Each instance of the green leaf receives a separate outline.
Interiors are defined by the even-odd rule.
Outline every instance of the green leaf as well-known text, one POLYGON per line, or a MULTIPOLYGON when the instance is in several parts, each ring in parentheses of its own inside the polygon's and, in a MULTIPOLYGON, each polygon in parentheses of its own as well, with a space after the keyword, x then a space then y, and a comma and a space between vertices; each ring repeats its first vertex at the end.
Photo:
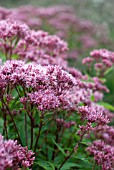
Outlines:
POLYGON ((39 112, 37 110, 35 113, 35 121, 38 125, 40 122, 39 112))
POLYGON ((6 58, 5 53, 4 55, 1 51, 0 54, 0 59, 1 57, 3 64, 6 60, 6 58))
POLYGON ((73 167, 82 167, 78 164, 74 163, 65 163, 61 169, 62 170, 69 170, 73 167))
POLYGON ((12 59, 18 59, 19 56, 16 54, 12 54, 12 59))
POLYGON ((50 162, 48 162, 50 165, 52 169, 53 170, 55 170, 54 165, 50 162))
POLYGON ((91 96, 91 101, 94 101, 94 95, 91 96))
POLYGON ((87 155, 82 153, 82 152, 78 153, 73 157, 77 160, 75 161, 78 162, 81 168, 79 169, 83 168, 81 169, 87 170, 91 170, 91 163, 90 159, 87 155))
POLYGON ((98 102, 99 105, 103 106, 107 109, 112 110, 110 111, 114 111, 114 106, 111 105, 111 104, 104 102, 98 102))
POLYGON ((114 70, 114 67, 113 67, 109 68, 109 69, 105 71, 104 75, 106 75, 110 73, 110 72, 114 70))
POLYGON ((3 130, 3 126, 4 122, 2 118, 0 118, 0 132, 1 134, 3 130))
POLYGON ((65 154, 64 149, 57 144, 53 138, 52 140, 53 142, 58 148, 64 156, 66 156, 66 152, 65 154))
POLYGON ((89 146, 88 142, 90 141, 88 140, 84 140, 86 141, 82 141, 81 144, 85 144, 83 145, 89 146))
POLYGON ((37 162, 34 162, 34 164, 36 164, 43 168, 45 170, 55 170, 54 166, 51 162, 47 161, 39 160, 39 158, 37 162))

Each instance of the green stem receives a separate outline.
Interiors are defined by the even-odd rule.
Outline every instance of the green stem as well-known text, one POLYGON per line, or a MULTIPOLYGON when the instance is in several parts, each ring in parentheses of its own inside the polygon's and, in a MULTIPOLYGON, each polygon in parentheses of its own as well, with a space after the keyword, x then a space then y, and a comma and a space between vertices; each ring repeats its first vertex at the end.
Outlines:
POLYGON ((26 142, 26 146, 28 146, 28 141, 27 128, 27 116, 25 112, 25 130, 26 142))
MULTIPOLYGON (((33 143, 33 133, 34 123, 32 119, 30 119, 31 121, 31 142, 30 149, 32 149, 33 143)), ((31 116, 32 116, 32 115, 31 114, 31 116)))
POLYGON ((21 145, 22 145, 22 144, 19 132, 18 131, 16 124, 13 118, 12 113, 11 113, 9 108, 6 103, 5 103, 3 99, 2 100, 2 101, 6 108, 9 114, 14 125, 14 127, 16 131, 21 145))
POLYGON ((67 160, 71 157, 75 150, 77 151, 79 145, 83 138, 84 134, 85 133, 83 133, 80 138, 79 142, 76 144, 75 148, 73 148, 73 149, 69 155, 67 156, 58 169, 59 170, 61 169, 67 160))
POLYGON ((74 148, 71 153, 67 156, 60 166, 58 170, 60 170, 65 163, 71 156, 74 152, 74 148))
POLYGON ((42 125, 42 121, 41 121, 38 134, 36 139, 35 148, 34 146, 34 151, 35 153, 38 145, 39 138, 41 133, 42 125))
POLYGON ((40 137, 41 131, 43 124, 43 113, 42 111, 41 116, 39 128, 38 134, 36 140, 34 150, 35 153, 38 145, 38 142, 40 137))
POLYGON ((51 122, 49 126, 47 132, 46 130, 45 136, 40 146, 40 150, 41 149, 44 143, 47 138, 48 135, 53 122, 51 122))
POLYGON ((95 170, 96 164, 96 162, 94 162, 92 169, 93 170, 95 170))
MULTIPOLYGON (((57 147, 54 143, 54 147, 52 157, 53 162, 54 161, 56 154, 57 147)), ((56 136, 55 142, 58 143, 59 137, 59 127, 57 125, 56 136)))

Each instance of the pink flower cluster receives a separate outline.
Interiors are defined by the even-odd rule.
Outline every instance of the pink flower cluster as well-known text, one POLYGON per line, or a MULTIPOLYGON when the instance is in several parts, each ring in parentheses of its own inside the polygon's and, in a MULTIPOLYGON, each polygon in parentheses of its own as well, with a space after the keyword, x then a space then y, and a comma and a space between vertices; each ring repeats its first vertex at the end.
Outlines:
POLYGON ((67 44, 67 43, 62 40, 58 37, 53 35, 49 35, 48 33, 43 31, 39 31, 35 32, 36 31, 31 31, 29 35, 26 38, 26 40, 20 40, 15 50, 14 49, 14 53, 19 55, 20 58, 26 61, 33 61, 39 64, 44 65, 52 64, 53 65, 61 65, 65 67, 67 66, 67 62, 64 61, 65 56, 66 58, 66 53, 68 49, 67 44))
MULTIPOLYGON (((103 99, 103 91, 108 92, 109 92, 108 88, 104 85, 103 84, 103 83, 99 78, 95 77, 94 76, 90 82, 88 79, 89 78, 81 74, 81 72, 80 72, 73 68, 74 69, 68 69, 69 71, 76 80, 77 82, 77 86, 75 86, 69 91, 67 91, 67 99, 70 103, 71 104, 73 109, 76 110, 77 110, 77 105, 78 107, 80 103, 84 103, 83 104, 88 106, 95 105, 93 106, 97 105, 94 103, 97 102, 103 99), (93 95, 93 102, 91 99, 93 95)), ((111 114, 108 114, 109 118, 110 117, 109 115, 111 114)))
POLYGON ((0 20, 6 19, 8 15, 12 14, 11 13, 11 10, 7 9, 3 7, 0 7, 0 20))
POLYGON ((98 50, 93 50, 90 54, 91 57, 84 58, 82 62, 83 64, 87 64, 91 65, 91 63, 95 62, 94 69, 103 74, 107 69, 113 66, 114 62, 114 52, 110 51, 106 49, 100 49, 98 50))
POLYGON ((97 48, 98 44, 105 44, 110 43, 106 35, 107 35, 107 29, 102 26, 96 25, 89 21, 80 18, 75 14, 75 10, 70 6, 62 6, 42 7, 27 6, 23 6, 18 8, 17 8, 9 10, 10 9, 1 8, 1 20, 4 19, 9 19, 22 22, 22 23, 26 23, 29 27, 33 29, 38 30, 43 28, 45 30, 47 26, 48 26, 50 33, 55 34, 62 38, 67 39, 65 40, 69 41, 69 36, 70 36, 72 40, 76 42, 76 45, 79 44, 81 45, 81 50, 76 46, 71 48, 73 49, 69 52, 69 56, 71 59, 72 55, 72 51, 73 53, 74 51, 73 58, 79 56, 84 52, 88 52, 88 48, 90 49, 97 48))
POLYGON ((98 165, 101 165, 102 169, 103 170, 113 170, 114 168, 114 147, 110 146, 111 145, 106 145, 105 142, 104 142, 100 140, 96 140, 98 141, 94 141, 92 145, 87 148, 87 150, 90 154, 94 156, 94 160, 96 161, 98 165))
POLYGON ((109 145, 114 146, 114 127, 113 126, 103 125, 105 126, 99 125, 101 126, 97 126, 94 130, 95 137, 98 139, 100 139, 104 141, 105 141, 105 143, 109 145))
POLYGON ((88 134, 92 131, 93 131, 94 127, 93 129, 92 124, 93 123, 89 122, 84 126, 85 125, 81 125, 83 126, 79 125, 80 131, 79 129, 77 134, 81 136, 88 134))
POLYGON ((84 118, 88 120, 89 122, 93 123, 94 122, 98 124, 105 124, 109 123, 109 118, 108 120, 107 115, 105 115, 103 111, 98 108, 100 107, 95 107, 81 106, 82 107, 78 107, 79 113, 80 113, 82 118, 84 119, 84 118))
POLYGON ((34 158, 35 160, 34 153, 32 151, 27 149, 27 147, 22 147, 22 146, 17 144, 17 141, 11 140, 4 140, 2 135, 0 135, 0 168, 1 170, 5 170, 9 168, 12 168, 16 170, 20 167, 28 168, 29 167, 33 164, 34 158))
POLYGON ((0 49, 4 54, 6 58, 7 59, 11 59, 13 55, 16 56, 17 59, 22 59, 26 61, 33 61, 39 63, 37 64, 46 65, 50 64, 55 65, 62 65, 62 67, 66 67, 67 66, 67 62, 63 59, 66 58, 66 53, 68 49, 67 44, 67 43, 62 40, 58 37, 54 35, 50 35, 46 32, 42 31, 36 31, 30 30, 26 24, 23 24, 19 22, 10 20, 1 20, 0 23, 0 49))
POLYGON ((11 38, 11 42, 14 37, 15 39, 15 35, 16 36, 20 38, 25 38, 25 37, 27 34, 29 30, 28 26, 25 24, 20 24, 20 22, 8 20, 1 20, 0 23, 0 38, 4 40, 4 41, 9 39, 10 40, 11 38))
POLYGON ((13 53, 13 51, 20 39, 25 39, 25 38, 30 31, 27 25, 25 24, 21 24, 20 22, 9 20, 1 20, 0 23, 0 50, 4 53, 6 58, 9 59, 11 59, 11 57, 13 53))
MULTIPOLYGON (((57 66, 45 66, 37 65, 33 63, 30 63, 26 64, 22 61, 13 60, 9 61, 8 60, 1 66, 0 71, 0 78, 1 86, 0 86, 3 93, 4 93, 5 88, 10 84, 14 89, 16 85, 21 85, 24 89, 25 87, 25 91, 30 88, 32 88, 32 89, 31 93, 27 91, 27 99, 32 103, 37 104, 39 110, 48 110, 63 107, 69 107, 68 102, 66 99, 66 92, 71 89, 71 88, 77 84, 75 79, 72 76, 72 75, 63 70, 62 69, 61 67, 57 66)), ((26 100, 21 99, 22 102, 26 100)))

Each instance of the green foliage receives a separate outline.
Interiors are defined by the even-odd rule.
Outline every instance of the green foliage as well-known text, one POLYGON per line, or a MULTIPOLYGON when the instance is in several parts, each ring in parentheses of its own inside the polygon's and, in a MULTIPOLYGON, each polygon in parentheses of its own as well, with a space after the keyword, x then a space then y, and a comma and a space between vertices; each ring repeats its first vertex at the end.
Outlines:
POLYGON ((34 162, 34 164, 35 164, 37 168, 35 169, 40 170, 41 170, 42 167, 42 170, 55 170, 55 168, 53 164, 54 163, 48 162, 50 161, 46 161, 39 159, 38 158, 37 162, 34 162), (39 169, 38 167, 39 165, 39 169))
POLYGON ((99 102, 98 104, 102 106, 105 106, 103 107, 109 110, 114 111, 114 107, 110 104, 105 102, 99 102))

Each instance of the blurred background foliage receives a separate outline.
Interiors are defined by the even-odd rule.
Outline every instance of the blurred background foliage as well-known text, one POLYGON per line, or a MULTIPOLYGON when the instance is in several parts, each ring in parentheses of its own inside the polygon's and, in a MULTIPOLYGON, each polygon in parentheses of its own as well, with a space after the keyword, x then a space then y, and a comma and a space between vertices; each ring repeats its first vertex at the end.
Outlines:
POLYGON ((113 7, 114 9, 114 0, 81 0, 48 0, 4 0, 6 1, 0 0, 0 5, 6 7, 11 8, 9 7, 14 7, 22 5, 31 5, 44 6, 57 5, 61 4, 66 5, 70 5, 75 7, 76 11, 77 14, 85 18, 91 19, 98 22, 101 22, 113 24, 113 20, 114 12, 113 7))
POLYGON ((113 20, 114 16, 114 0, 79 0, 4 0, 6 1, 0 0, 0 6, 5 6, 3 7, 11 8, 23 5, 27 5, 42 6, 59 5, 63 4, 64 5, 69 5, 73 6, 76 10, 76 14, 81 17, 88 19, 101 24, 101 23, 110 29, 111 38, 113 38, 114 32, 113 28, 114 22, 113 20))

